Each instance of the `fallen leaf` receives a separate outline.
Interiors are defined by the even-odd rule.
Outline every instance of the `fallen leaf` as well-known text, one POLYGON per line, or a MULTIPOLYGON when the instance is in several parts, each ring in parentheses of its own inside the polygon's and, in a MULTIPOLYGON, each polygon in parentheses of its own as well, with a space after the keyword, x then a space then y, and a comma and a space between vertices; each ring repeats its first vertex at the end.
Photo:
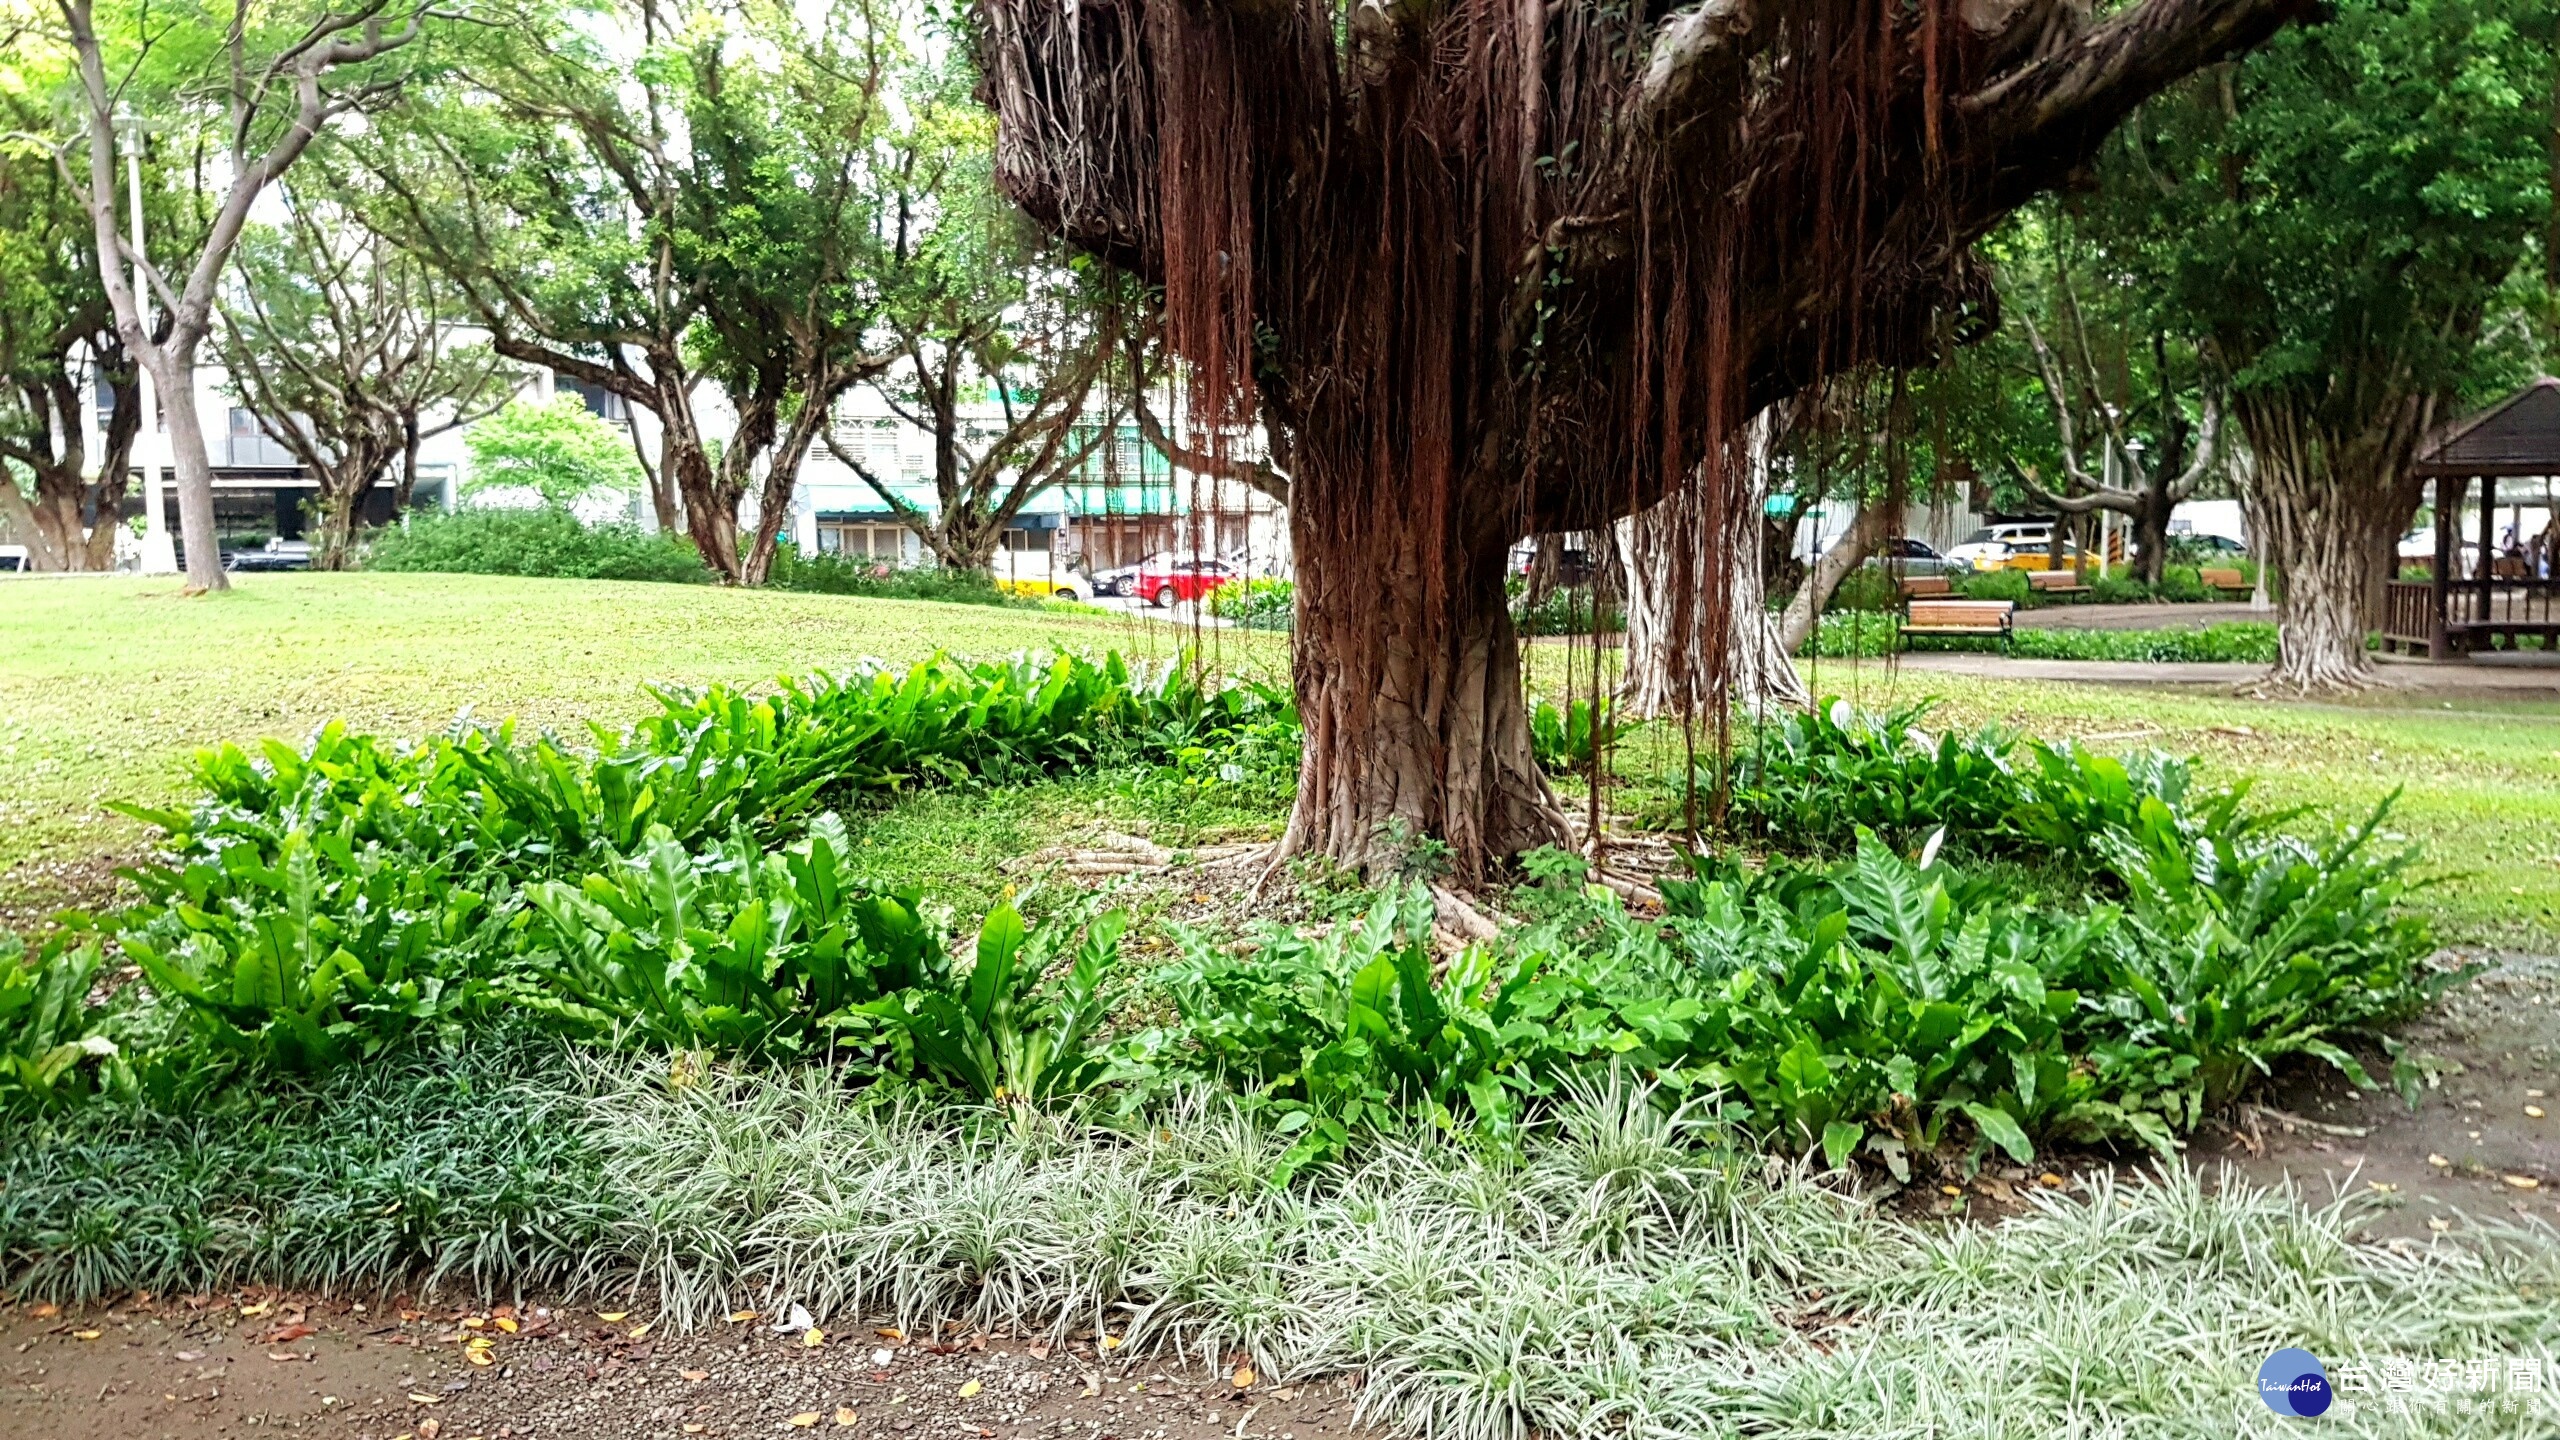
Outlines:
POLYGON ((257 1304, 240 1307, 239 1314, 245 1318, 253 1318, 265 1315, 272 1309, 272 1305, 266 1302, 262 1302, 257 1304))
POLYGON ((510 1317, 500 1316, 495 1319, 493 1323, 503 1332, 509 1334, 519 1333, 520 1326, 518 1321, 510 1317))
POLYGON ((40 1319, 46 1319, 55 1317, 61 1312, 58 1304, 44 1303, 34 1307, 30 1313, 33 1318, 40 1319))
POLYGON ((2540 1183, 2537 1177, 2522 1175, 2508 1175, 2503 1177, 2504 1183, 2516 1189, 2530 1191, 2538 1189, 2540 1183))
POLYGON ((94 1329, 90 1330, 82 1330, 73 1332, 75 1338, 85 1341, 93 1341, 101 1337, 102 1331, 94 1329))
POLYGON ((2536 1105, 2525 1105, 2524 1112, 2529 1118, 2541 1119, 2546 1117, 2546 1112, 2543 1107, 2536 1105))
POLYGON ((1248 1366, 1239 1366, 1231 1374, 1231 1385, 1238 1390, 1250 1388, 1256 1380, 1255 1372, 1248 1366))
POLYGON ((759 1312, 752 1310, 743 1310, 730 1313, 727 1318, 730 1323, 744 1323, 758 1318, 759 1312))
POLYGON ((851 1427, 857 1423, 858 1417, 856 1410, 850 1407, 839 1407, 834 1414, 834 1423, 840 1427, 851 1427))
POLYGON ((420 1421, 416 1431, 420 1440, 435 1440, 441 1429, 441 1423, 433 1418, 420 1421))
POLYGON ((875 1334, 882 1338, 895 1342, 902 1342, 905 1338, 903 1330, 897 1327, 885 1327, 875 1329, 875 1334))
POLYGON ((825 1338, 825 1333, 821 1328, 812 1326, 805 1331, 802 1336, 802 1344, 807 1348, 817 1348, 823 1345, 825 1338))
POLYGON ((960 1386, 957 1393, 959 1398, 964 1400, 972 1398, 979 1394, 982 1388, 981 1382, 975 1379, 971 1379, 960 1386))
POLYGON ((645 1338, 651 1330, 651 1324, 645 1322, 639 1325, 635 1326, 626 1333, 626 1338, 633 1340, 639 1340, 645 1338))
POLYGON ((433 1406, 442 1403, 442 1397, 420 1392, 412 1392, 407 1395, 407 1399, 416 1404, 427 1406, 433 1406))
POLYGON ((2038 1175, 2038 1183, 2048 1188, 2061 1189, 2067 1184, 2063 1176, 2049 1171, 2038 1175))
POLYGON ((472 1349, 465 1352, 466 1359, 474 1366, 485 1367, 494 1363, 494 1357, 489 1351, 481 1349, 472 1349))
POLYGON ((629 1312, 599 1312, 598 1318, 607 1323, 618 1323, 627 1318, 629 1312))
POLYGON ((697 1383, 708 1379, 709 1372, 701 1370, 687 1369, 679 1371, 681 1378, 687 1381, 697 1383))
POLYGON ((1115 1349, 1120 1347, 1123 1341, 1118 1337, 1106 1334, 1099 1339, 1100 1348, 1106 1351, 1115 1349))
POLYGON ((806 1411, 791 1416, 786 1423, 793 1428, 807 1429, 816 1426, 822 1417, 818 1411, 806 1411))
POLYGON ((2441 1218, 2430 1218, 2427 1223, 2430 1230, 2436 1233, 2446 1233, 2451 1231, 2453 1227, 2452 1222, 2441 1218))
POLYGON ((2449 1169, 2452 1164, 2450 1159, 2440 1154, 2430 1153, 2426 1158, 2428 1164, 2433 1167, 2441 1169, 2449 1169))
POLYGON ((203 1359, 206 1352, 190 1350, 183 1350, 175 1353, 175 1359, 185 1363, 192 1363, 203 1359))
POLYGON ((1294 1398, 1294 1388, 1281 1388, 1268 1392, 1268 1396, 1272 1400, 1280 1402, 1286 1402, 1294 1398))
POLYGON ((688 1434, 702 1434, 707 1427, 701 1423, 688 1423, 683 1426, 683 1433, 688 1434))
POLYGON ((315 1328, 306 1324, 291 1324, 279 1328, 270 1334, 263 1343, 280 1344, 307 1337, 317 1333, 315 1328))
POLYGON ((1962 1187, 1950 1184, 1939 1187, 1942 1194, 1952 1197, 1962 1196, 1963 1192, 1962 1187))
POLYGON ((459 1322, 464 1329, 482 1329, 489 1323, 484 1318, 476 1317, 466 1317, 459 1322))
POLYGON ((2395 1193, 2399 1187, 2395 1184, 2373 1181, 2367 1181, 2368 1188, 2376 1193, 2385 1194, 2395 1193))

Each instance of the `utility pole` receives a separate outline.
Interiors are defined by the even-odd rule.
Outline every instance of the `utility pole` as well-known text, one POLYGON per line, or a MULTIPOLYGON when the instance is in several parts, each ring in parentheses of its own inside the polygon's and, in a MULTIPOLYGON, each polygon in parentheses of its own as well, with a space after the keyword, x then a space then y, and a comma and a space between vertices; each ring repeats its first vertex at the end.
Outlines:
MULTIPOLYGON (((173 541, 167 526, 162 488, 161 438, 154 381, 148 367, 137 363, 136 368, 140 418, 136 449, 142 463, 146 527, 140 555, 140 571, 146 574, 175 574, 178 570, 173 541)), ((126 151, 132 243, 135 254, 133 281, 137 311, 146 337, 151 329, 151 293, 147 281, 143 197, 139 164, 140 123, 131 115, 134 137, 126 151)))

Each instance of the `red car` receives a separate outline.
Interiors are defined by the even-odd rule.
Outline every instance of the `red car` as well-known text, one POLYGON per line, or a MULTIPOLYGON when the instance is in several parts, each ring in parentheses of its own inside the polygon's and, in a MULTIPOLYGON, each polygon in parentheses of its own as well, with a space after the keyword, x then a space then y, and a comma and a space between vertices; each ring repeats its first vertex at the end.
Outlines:
POLYGON ((1209 591, 1229 582, 1236 574, 1232 567, 1218 560, 1185 558, 1168 560, 1151 560, 1141 567, 1133 586, 1134 593, 1148 605, 1163 607, 1179 601, 1196 602, 1209 591))

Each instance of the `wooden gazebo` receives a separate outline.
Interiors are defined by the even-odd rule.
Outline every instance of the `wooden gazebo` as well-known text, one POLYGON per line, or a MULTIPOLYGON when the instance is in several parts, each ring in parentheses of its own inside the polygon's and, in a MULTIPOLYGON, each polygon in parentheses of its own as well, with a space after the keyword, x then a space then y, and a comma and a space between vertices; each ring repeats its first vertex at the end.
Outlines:
POLYGON ((2515 645, 2523 637, 2538 636, 2546 649, 2560 643, 2560 565, 2546 534, 2501 547, 2496 520, 2502 508, 2520 516, 2526 497, 2514 492, 2514 480, 2540 480, 2532 499, 2547 508, 2551 477, 2560 476, 2560 379, 2544 376, 2497 404, 2444 430, 2420 449, 2412 472, 2434 482, 2434 555, 2427 580, 2386 582, 2384 643, 2439 659, 2515 645), (2477 537, 2467 545, 2456 534, 2466 501, 2477 504, 2477 537))

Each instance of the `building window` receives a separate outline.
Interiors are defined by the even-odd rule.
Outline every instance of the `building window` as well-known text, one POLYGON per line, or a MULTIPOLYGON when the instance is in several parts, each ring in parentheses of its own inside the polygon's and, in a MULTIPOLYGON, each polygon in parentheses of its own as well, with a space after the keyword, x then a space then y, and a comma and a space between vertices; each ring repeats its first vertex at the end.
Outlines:
POLYGON ((1021 553, 1045 553, 1051 548, 1050 541, 1054 531, 1046 529, 1009 528, 1002 532, 1003 548, 1009 551, 1021 553))
POLYGON ((819 553, 879 560, 895 563, 903 559, 906 530, 902 526, 891 524, 852 524, 824 523, 817 528, 819 553))
POLYGON ((608 421, 621 422, 627 417, 623 397, 604 386, 555 373, 555 394, 577 396, 593 414, 608 421))

